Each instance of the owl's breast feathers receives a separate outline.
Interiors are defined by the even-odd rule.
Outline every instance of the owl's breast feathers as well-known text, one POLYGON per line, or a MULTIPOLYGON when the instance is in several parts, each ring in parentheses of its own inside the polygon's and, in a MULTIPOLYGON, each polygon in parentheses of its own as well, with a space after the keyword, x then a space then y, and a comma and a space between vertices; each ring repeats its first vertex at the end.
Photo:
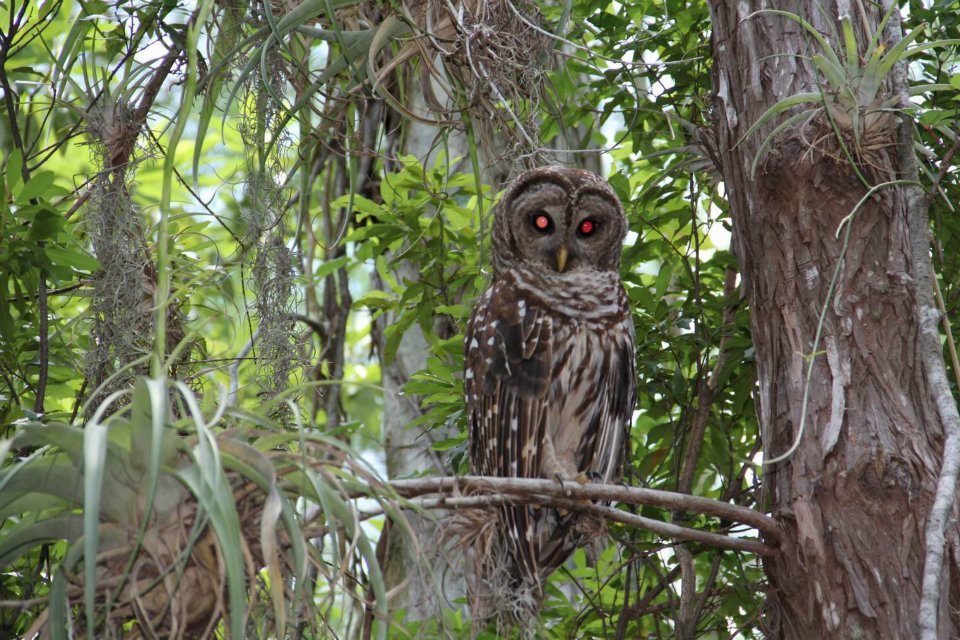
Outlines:
MULTIPOLYGON (((570 426, 581 436, 588 436, 591 442, 569 444, 594 449, 592 427, 614 427, 596 422, 614 422, 619 430, 631 416, 635 399, 633 325, 625 293, 617 273, 584 271, 561 274, 533 272, 520 268, 503 271, 478 301, 467 329, 465 344, 466 367, 465 382, 468 409, 471 415, 471 438, 507 437, 507 412, 527 436, 542 437, 548 429, 562 426, 542 424, 549 418, 568 420, 574 408, 580 409, 580 424, 570 426), (522 424, 532 418, 541 424, 522 424), (598 405, 597 410, 587 408, 590 403, 598 405)), ((503 466, 484 464, 484 472, 516 476, 503 466)), ((539 475, 538 464, 526 459, 527 470, 519 475, 532 478, 539 475)), ((517 445, 528 449, 525 437, 517 445)), ((581 451, 589 457, 593 451, 581 451)))
MULTIPOLYGON (((465 385, 469 423, 471 469, 476 474, 509 477, 559 477, 565 480, 586 476, 610 483, 618 476, 635 399, 633 323, 624 290, 616 273, 589 271, 541 274, 518 268, 499 272, 492 286, 478 299, 465 336, 465 385)), ((504 522, 520 574, 534 586, 558 567, 580 542, 570 531, 571 516, 521 506, 504 508, 504 522)))

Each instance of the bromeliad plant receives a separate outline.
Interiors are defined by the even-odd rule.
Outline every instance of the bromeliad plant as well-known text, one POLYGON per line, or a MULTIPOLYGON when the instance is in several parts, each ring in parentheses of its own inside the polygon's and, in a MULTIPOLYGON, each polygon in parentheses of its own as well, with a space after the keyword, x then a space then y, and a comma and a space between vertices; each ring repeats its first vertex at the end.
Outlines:
MULTIPOLYGON (((884 80, 898 62, 906 60, 925 50, 958 44, 960 40, 935 40, 911 46, 927 26, 922 25, 914 29, 888 50, 880 37, 898 4, 892 3, 868 41, 862 59, 850 16, 841 17, 843 60, 816 28, 796 14, 780 10, 759 10, 748 17, 764 14, 780 15, 794 21, 810 34, 822 51, 810 56, 821 77, 820 91, 799 93, 782 99, 767 110, 745 133, 740 142, 752 135, 761 127, 784 112, 801 105, 809 106, 792 115, 774 128, 758 148, 751 169, 752 175, 769 146, 779 135, 790 127, 818 122, 838 134, 840 145, 848 150, 852 145, 854 157, 860 159, 867 153, 889 145, 892 141, 894 126, 892 111, 900 96, 886 96, 882 91, 884 80)), ((948 84, 924 84, 911 87, 910 95, 953 88, 948 84)), ((835 41, 841 41, 835 30, 832 34, 835 41)))
MULTIPOLYGON (((239 638, 285 634, 297 625, 337 625, 315 609, 314 589, 320 577, 383 620, 386 613, 386 594, 373 549, 342 487, 370 486, 375 480, 340 443, 306 429, 285 432, 262 417, 233 410, 222 400, 207 420, 196 397, 183 383, 139 378, 132 392, 114 392, 83 426, 32 423, 21 426, 14 438, 3 443, 3 457, 19 457, 0 472, 0 563, 9 578, 30 571, 29 557, 44 545, 66 541, 62 563, 53 569, 49 586, 26 637, 44 631, 50 638, 89 637, 239 638), (127 405, 105 418, 111 404, 129 394, 127 405), (309 541, 333 537, 326 549, 309 541), (369 593, 358 592, 357 584, 366 584, 369 593), (308 504, 312 526, 305 529, 308 504)), ((375 637, 386 637, 386 624, 373 624, 375 637)))

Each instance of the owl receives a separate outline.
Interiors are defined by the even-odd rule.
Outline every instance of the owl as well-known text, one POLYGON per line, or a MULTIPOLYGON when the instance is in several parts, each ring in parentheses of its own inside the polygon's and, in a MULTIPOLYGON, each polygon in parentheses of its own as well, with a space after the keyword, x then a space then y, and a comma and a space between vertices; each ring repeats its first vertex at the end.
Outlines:
MULTIPOLYGON (((628 226, 619 199, 607 183, 591 172, 563 167, 544 167, 525 172, 512 182, 495 208, 492 238, 493 282, 479 298, 467 327, 465 342, 465 383, 471 471, 477 475, 555 479, 560 482, 609 482, 618 480, 636 398, 634 330, 628 300, 619 275, 620 253, 628 226)), ((576 514, 543 507, 516 505, 502 508, 500 536, 505 540, 505 558, 513 587, 523 586, 542 598, 542 582, 584 541, 576 526, 576 514)))

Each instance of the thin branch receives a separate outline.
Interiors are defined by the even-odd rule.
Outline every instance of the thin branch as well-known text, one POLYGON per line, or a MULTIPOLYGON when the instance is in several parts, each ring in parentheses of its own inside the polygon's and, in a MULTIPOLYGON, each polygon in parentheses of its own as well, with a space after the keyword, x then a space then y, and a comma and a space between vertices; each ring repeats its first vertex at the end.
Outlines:
POLYGON ((937 175, 934 179, 927 195, 927 200, 928 206, 932 204, 937 195, 940 190, 940 184, 945 177, 952 165, 952 161, 954 157, 960 149, 960 138, 958 138, 944 156, 941 161, 941 165, 937 175))
POLYGON ((937 304, 941 314, 942 323, 948 349, 953 367, 955 380, 960 380, 960 359, 958 356, 957 350, 945 305, 938 279, 935 276, 933 279, 935 296, 937 304))
MULTIPOLYGON (((638 619, 646 615, 650 612, 652 601, 672 583, 680 572, 679 566, 675 566, 666 574, 661 577, 656 585, 648 589, 641 599, 640 597, 636 604, 629 610, 628 614, 631 619, 638 619)), ((671 608, 674 606, 672 602, 667 605, 671 608)))
MULTIPOLYGON (((745 524, 758 530, 775 545, 782 537, 779 526, 773 518, 752 509, 707 498, 651 489, 607 484, 597 484, 559 483, 553 480, 528 478, 510 478, 475 476, 448 476, 409 479, 390 482, 387 486, 403 497, 411 498, 432 494, 446 494, 458 497, 468 494, 486 493, 507 495, 522 498, 533 495, 548 496, 561 499, 592 500, 651 506, 685 512, 702 514, 745 524)), ((366 495, 356 491, 354 497, 366 495)), ((549 502, 561 506, 558 501, 549 502)))
POLYGON ((38 304, 39 332, 39 367, 37 391, 34 406, 34 412, 39 415, 45 412, 44 408, 49 369, 49 328, 48 305, 48 289, 45 275, 41 272, 39 279, 38 304))

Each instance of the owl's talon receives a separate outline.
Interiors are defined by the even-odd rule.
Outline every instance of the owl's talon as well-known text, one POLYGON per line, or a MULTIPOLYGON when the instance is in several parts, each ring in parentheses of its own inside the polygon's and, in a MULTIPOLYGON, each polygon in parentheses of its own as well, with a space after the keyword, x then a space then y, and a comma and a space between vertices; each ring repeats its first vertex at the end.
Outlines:
MULTIPOLYGON (((558 473, 559 474, 555 474, 554 478, 559 484, 563 495, 569 497, 570 495, 565 486, 562 476, 558 473)), ((566 517, 570 513, 569 510, 562 508, 557 508, 557 513, 562 517, 566 517)))
POLYGON ((559 474, 555 474, 554 478, 558 483, 560 485, 561 491, 563 495, 569 497, 570 495, 566 488, 564 484, 563 478, 559 474))

